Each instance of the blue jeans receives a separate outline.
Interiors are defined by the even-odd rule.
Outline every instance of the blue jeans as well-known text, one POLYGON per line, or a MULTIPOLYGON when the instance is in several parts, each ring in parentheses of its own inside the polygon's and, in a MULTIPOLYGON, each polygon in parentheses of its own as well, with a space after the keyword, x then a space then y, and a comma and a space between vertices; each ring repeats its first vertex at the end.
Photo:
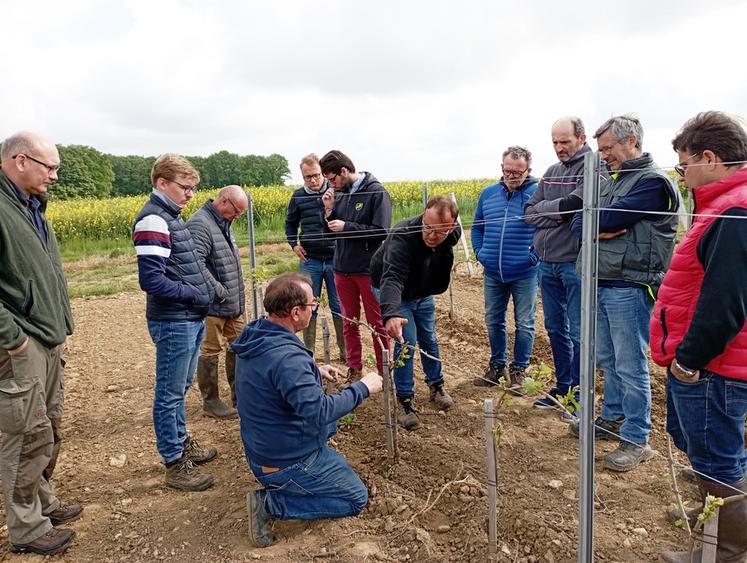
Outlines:
MULTIPOLYGON (((340 318, 341 311, 337 291, 335 285, 333 270, 333 258, 323 259, 309 257, 306 262, 300 260, 299 267, 299 271, 310 276, 312 281, 312 289, 314 297, 317 298, 321 295, 323 280, 326 287, 330 309, 334 319, 340 318)), ((317 315, 316 309, 312 314, 312 319, 316 319, 317 315)))
POLYGON ((156 438, 157 449, 165 465, 178 460, 182 457, 184 443, 187 438, 185 403, 186 394, 193 380, 201 343, 205 334, 204 321, 154 321, 148 320, 148 330, 156 348, 156 382, 153 406, 153 419, 156 438))
POLYGON ((291 519, 309 520, 323 518, 336 518, 356 515, 364 509, 368 500, 367 488, 343 456, 325 445, 300 462, 275 472, 265 474, 260 466, 251 461, 251 469, 258 480, 266 489, 267 509, 274 518, 282 520, 291 519))
POLYGON ((646 351, 649 344, 649 325, 652 309, 652 304, 646 289, 641 287, 614 288, 601 286, 598 290, 597 332, 597 366, 604 371, 604 396, 601 411, 602 419, 615 420, 625 416, 620 432, 623 439, 641 445, 647 443, 651 428, 651 391, 646 351))
POLYGON ((744 448, 744 427, 747 408, 747 381, 728 378, 703 370, 699 380, 693 383, 683 383, 669 373, 667 391, 667 429, 677 447, 686 453, 695 470, 724 483, 736 483, 747 473, 747 453, 744 448))
MULTIPOLYGON (((432 295, 422 299, 402 300, 400 310, 408 321, 402 330, 405 342, 414 346, 416 341, 421 350, 435 357, 440 357, 439 349, 435 331, 435 301, 432 295)), ((414 393, 414 381, 413 377, 414 357, 413 351, 409 349, 409 358, 403 360, 404 365, 394 368, 394 380, 397 397, 412 397, 414 393)), ((425 375, 426 384, 431 385, 443 383, 441 363, 421 354, 421 362, 425 375)), ((399 357, 401 346, 399 342, 395 342, 394 351, 394 358, 399 357)))
POLYGON ((484 283, 485 319, 491 351, 490 363, 506 365, 508 358, 508 341, 506 327, 506 315, 509 297, 513 298, 515 327, 514 358, 510 365, 526 368, 529 364, 535 336, 535 318, 537 295, 537 278, 536 274, 524 279, 504 283, 485 273, 484 283))
POLYGON ((563 263, 541 262, 539 271, 545 327, 549 336, 553 357, 558 391, 564 394, 572 387, 579 385, 580 367, 580 325, 581 321, 580 306, 581 278, 576 272, 576 264, 568 262, 563 263))

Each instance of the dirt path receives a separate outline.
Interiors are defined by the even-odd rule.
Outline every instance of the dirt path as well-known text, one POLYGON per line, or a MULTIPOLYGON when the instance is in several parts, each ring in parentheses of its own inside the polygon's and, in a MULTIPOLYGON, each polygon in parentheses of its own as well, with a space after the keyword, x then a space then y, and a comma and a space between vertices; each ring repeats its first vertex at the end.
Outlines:
MULTIPOLYGON (((69 342, 63 448, 55 479, 61 498, 86 504, 85 517, 72 525, 78 532, 77 542, 59 561, 91 562, 178 561, 485 561, 487 557, 487 528, 482 400, 499 393, 471 386, 471 378, 483 372, 489 354, 484 330, 481 281, 458 275, 454 285, 455 321, 448 319, 448 293, 438 299, 438 330, 447 384, 458 404, 445 416, 429 407, 420 369, 416 370, 418 401, 423 429, 398 435, 402 461, 391 470, 386 455, 381 397, 368 401, 357 411, 354 426, 340 431, 335 441, 371 489, 370 505, 359 517, 335 521, 276 523, 277 545, 264 550, 253 549, 246 536, 245 493, 257 485, 245 464, 237 420, 220 422, 201 416, 199 391, 193 387, 188 396, 188 422, 201 443, 218 446, 221 456, 207 467, 216 477, 217 484, 207 492, 186 494, 165 488, 151 424, 151 406, 154 377, 154 349, 146 330, 143 296, 139 293, 75 300, 73 307, 78 329, 69 342), (126 458, 121 468, 110 464, 123 454, 126 458)), ((577 534, 578 445, 557 415, 531 408, 532 399, 518 398, 500 412, 505 434, 500 451, 499 547, 501 561, 575 561, 577 534), (550 481, 561 481, 559 488, 551 488, 550 481)), ((667 463, 658 457, 629 474, 619 475, 598 469, 595 544, 598 561, 655 561, 660 551, 684 542, 685 534, 666 523, 662 511, 670 501, 667 463)), ((657 369, 653 378, 654 417, 653 446, 665 453, 663 374, 657 369)), ((539 329, 532 364, 552 364, 546 334, 539 329)), ((7 531, 3 527, 0 556, 9 559, 7 531)), ((615 447, 606 442, 599 445, 597 456, 615 447)), ((42 557, 24 556, 24 561, 41 561, 42 557)))

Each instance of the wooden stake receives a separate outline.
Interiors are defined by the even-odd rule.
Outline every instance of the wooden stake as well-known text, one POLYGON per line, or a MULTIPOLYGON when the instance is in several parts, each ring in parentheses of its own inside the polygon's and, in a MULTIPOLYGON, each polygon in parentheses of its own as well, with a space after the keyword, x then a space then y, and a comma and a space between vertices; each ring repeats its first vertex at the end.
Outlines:
POLYGON ((383 379, 383 391, 384 403, 387 449, 389 456, 393 463, 398 463, 398 453, 396 441, 396 429, 393 422, 392 403, 392 383, 391 374, 392 368, 389 361, 389 357, 390 343, 388 337, 381 342, 382 346, 383 373, 381 374, 383 379))
POLYGON ((484 399, 484 414, 487 468, 488 520, 488 526, 489 542, 488 549, 489 555, 494 556, 497 552, 497 469, 496 448, 495 425, 495 413, 492 399, 484 399))

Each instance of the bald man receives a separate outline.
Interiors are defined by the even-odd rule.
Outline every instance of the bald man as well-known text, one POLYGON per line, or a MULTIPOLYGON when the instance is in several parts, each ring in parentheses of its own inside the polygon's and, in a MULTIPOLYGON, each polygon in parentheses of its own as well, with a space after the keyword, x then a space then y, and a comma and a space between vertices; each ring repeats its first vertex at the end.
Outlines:
POLYGON ((5 140, 0 151, 0 372, 0 431, 3 435, 0 450, 0 476, 2 480, 6 520, 12 552, 50 555, 66 551, 75 536, 74 530, 55 527, 79 518, 84 508, 79 504, 65 505, 56 497, 50 480, 60 448, 59 428, 63 411, 63 371, 62 345, 73 330, 73 321, 66 283, 54 231, 45 216, 49 187, 57 180, 60 160, 57 148, 53 143, 31 132, 19 132, 5 140))
POLYGON ((203 411, 205 415, 220 419, 237 417, 235 387, 235 373, 236 357, 230 345, 244 329, 245 297, 242 271, 237 244, 231 226, 248 208, 248 197, 240 186, 230 185, 221 189, 216 198, 205 203, 186 223, 192 235, 199 259, 204 262, 210 283, 214 289, 215 297, 209 308, 205 329, 206 333, 200 351, 197 367, 197 380, 203 399, 203 411), (225 370, 230 389, 232 406, 227 405, 219 398, 218 381, 218 366, 220 353, 225 348, 226 352, 225 359, 225 370))
MULTIPOLYGON (((534 246, 541 259, 539 274, 545 325, 549 337, 554 360, 556 383, 547 393, 556 397, 567 395, 568 391, 579 385, 580 363, 580 300, 581 280, 575 265, 580 246, 579 241, 570 231, 570 221, 574 211, 581 208, 583 195, 583 178, 584 156, 592 151, 586 142, 584 125, 580 118, 571 116, 558 119, 551 128, 552 144, 559 162, 550 166, 541 180, 537 189, 525 206, 526 222, 536 227, 534 238, 534 246)), ((534 402, 535 407, 543 409, 553 409, 557 404, 546 396, 534 402)))

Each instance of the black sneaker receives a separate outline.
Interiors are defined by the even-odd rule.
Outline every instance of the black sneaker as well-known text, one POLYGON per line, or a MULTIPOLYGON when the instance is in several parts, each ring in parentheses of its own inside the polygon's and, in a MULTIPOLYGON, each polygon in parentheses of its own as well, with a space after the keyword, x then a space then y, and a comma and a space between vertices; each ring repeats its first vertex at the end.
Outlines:
MULTIPOLYGON (((600 417, 595 418, 594 425, 594 436, 595 440, 619 441, 619 437, 620 429, 625 419, 623 416, 616 420, 606 420, 600 417)), ((580 420, 577 419, 569 424, 569 433, 576 437, 580 437, 580 420)))
POLYGON ((247 506, 249 518, 249 531, 250 537, 255 546, 264 548, 272 545, 276 542, 276 538, 272 533, 267 530, 268 526, 273 520, 271 515, 267 509, 265 503, 266 493, 262 490, 257 490, 247 493, 247 506))
POLYGON ((494 363, 490 363, 483 377, 475 377, 473 380, 473 385, 489 387, 499 385, 499 380, 506 377, 506 369, 505 365, 494 363))
POLYGON ((418 416, 412 406, 412 397, 399 397, 398 399, 403 409, 403 413, 399 415, 398 420, 399 424, 406 430, 409 431, 417 429, 420 425, 420 421, 418 416))

